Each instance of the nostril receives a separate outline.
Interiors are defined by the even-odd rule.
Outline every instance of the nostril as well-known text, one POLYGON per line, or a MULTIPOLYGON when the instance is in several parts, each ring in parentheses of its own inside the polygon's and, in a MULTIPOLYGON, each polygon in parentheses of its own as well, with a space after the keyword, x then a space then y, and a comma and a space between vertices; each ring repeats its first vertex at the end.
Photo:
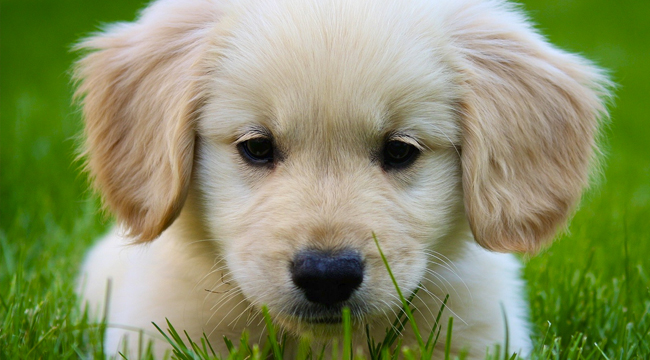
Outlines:
POLYGON ((295 258, 291 267, 292 279, 295 285, 302 290, 309 301, 325 305, 331 305, 345 301, 351 296, 352 292, 360 286, 363 280, 363 263, 358 253, 347 250, 334 253, 315 250, 307 250, 299 253, 295 258))

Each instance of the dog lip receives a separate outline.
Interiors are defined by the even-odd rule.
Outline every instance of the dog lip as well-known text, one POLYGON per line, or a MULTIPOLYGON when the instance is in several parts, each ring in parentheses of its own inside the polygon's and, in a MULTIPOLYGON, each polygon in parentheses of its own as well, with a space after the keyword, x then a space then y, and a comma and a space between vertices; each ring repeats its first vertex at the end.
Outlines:
POLYGON ((296 318, 302 321, 310 323, 321 323, 325 320, 340 319, 337 321, 342 321, 342 307, 337 306, 333 307, 324 307, 319 306, 315 307, 309 306, 311 307, 303 307, 295 309, 290 313, 292 317, 296 318))
POLYGON ((321 324, 327 325, 338 324, 342 323, 342 317, 340 316, 336 316, 332 317, 323 317, 303 318, 302 320, 307 323, 316 325, 321 324))
POLYGON ((306 302, 293 308, 287 315, 300 322, 311 325, 332 325, 341 324, 343 320, 342 315, 343 308, 346 307, 350 308, 352 317, 355 318, 367 313, 366 307, 361 304, 354 302, 346 302, 335 305, 325 306, 306 302))

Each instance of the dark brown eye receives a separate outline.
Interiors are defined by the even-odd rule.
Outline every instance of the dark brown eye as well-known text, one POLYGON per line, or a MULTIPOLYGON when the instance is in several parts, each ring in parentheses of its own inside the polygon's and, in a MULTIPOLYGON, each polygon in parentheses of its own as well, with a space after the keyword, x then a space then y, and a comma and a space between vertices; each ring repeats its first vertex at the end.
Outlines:
POLYGON ((391 140, 385 144, 383 152, 383 164, 385 169, 400 169, 411 165, 419 153, 419 150, 414 146, 403 141, 391 140))
POLYGON ((270 139, 259 137, 261 138, 255 138, 241 142, 238 146, 242 154, 246 159, 255 164, 263 164, 272 163, 274 157, 273 144, 270 139))

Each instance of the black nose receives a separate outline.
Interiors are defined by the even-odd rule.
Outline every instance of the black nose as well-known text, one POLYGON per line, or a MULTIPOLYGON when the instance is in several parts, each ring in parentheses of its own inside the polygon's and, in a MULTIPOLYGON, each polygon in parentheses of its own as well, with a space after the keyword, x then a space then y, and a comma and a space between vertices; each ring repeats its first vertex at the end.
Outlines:
POLYGON ((359 287, 363 280, 363 266, 360 255, 352 251, 328 252, 313 250, 307 250, 297 254, 291 267, 292 279, 295 285, 301 289, 309 301, 324 305, 331 305, 348 300, 353 291, 359 287))

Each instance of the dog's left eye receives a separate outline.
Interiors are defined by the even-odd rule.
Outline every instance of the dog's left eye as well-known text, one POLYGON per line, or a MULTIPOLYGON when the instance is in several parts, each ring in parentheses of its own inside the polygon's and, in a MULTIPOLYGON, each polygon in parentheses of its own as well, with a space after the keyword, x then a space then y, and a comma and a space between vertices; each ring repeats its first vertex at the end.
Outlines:
POLYGON ((263 164, 272 163, 274 157, 273 144, 271 140, 266 138, 254 138, 242 142, 237 145, 242 155, 253 164, 263 164))
POLYGON ((386 143, 383 150, 383 164, 385 169, 398 169, 406 167, 413 163, 419 154, 419 150, 414 146, 405 142, 396 140, 391 140, 386 143))

